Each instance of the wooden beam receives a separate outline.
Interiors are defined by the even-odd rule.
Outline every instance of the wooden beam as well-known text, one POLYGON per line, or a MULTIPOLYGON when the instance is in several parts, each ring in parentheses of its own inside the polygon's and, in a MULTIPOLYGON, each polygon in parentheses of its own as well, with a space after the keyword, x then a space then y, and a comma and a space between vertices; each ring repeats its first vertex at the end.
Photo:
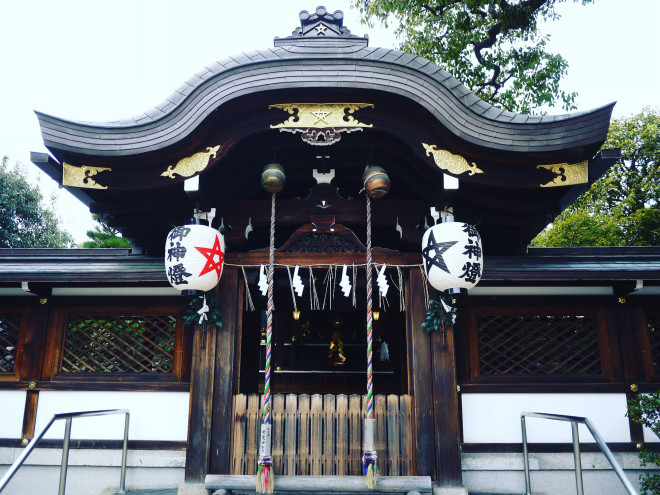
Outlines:
POLYGON ((444 340, 438 330, 431 334, 433 362, 432 374, 433 380, 433 399, 434 403, 436 450, 435 448, 436 470, 436 481, 439 486, 462 486, 462 476, 459 437, 459 409, 457 388, 454 334, 454 327, 449 327, 444 340))
POLYGON ((436 479, 434 408, 433 379, 428 375, 432 367, 431 340, 429 336, 421 326, 426 312, 423 286, 425 282, 419 269, 410 269, 405 281, 406 311, 406 328, 408 359, 409 393, 413 396, 415 444, 414 452, 415 458, 413 464, 417 467, 416 475, 421 476, 430 476, 436 479))
POLYGON ((186 453, 185 478, 186 482, 203 482, 208 471, 211 449, 212 405, 213 400, 216 342, 216 325, 205 325, 207 331, 204 334, 199 326, 195 324, 193 342, 190 392, 190 403, 187 446, 186 453))
POLYGON ((39 391, 35 390, 27 390, 26 395, 25 406, 23 420, 21 438, 30 440, 34 437, 39 391))
POLYGON ((241 339, 240 334, 239 317, 243 310, 239 306, 243 299, 238 297, 239 289, 238 269, 234 267, 225 267, 217 289, 218 293, 218 308, 223 317, 223 326, 216 331, 217 340, 215 362, 215 375, 213 391, 211 446, 210 472, 214 474, 230 474, 232 423, 233 383, 237 365, 235 355, 240 346, 241 339))
MULTIPOLYGON (((294 266, 299 265, 331 265, 354 264, 358 265, 366 263, 366 253, 275 253, 275 264, 294 266)), ((377 263, 386 263, 390 265, 421 265, 421 253, 402 253, 381 248, 374 248, 372 262, 377 263)), ((255 251, 246 253, 225 253, 225 265, 258 265, 268 263, 268 252, 260 252, 255 251)))

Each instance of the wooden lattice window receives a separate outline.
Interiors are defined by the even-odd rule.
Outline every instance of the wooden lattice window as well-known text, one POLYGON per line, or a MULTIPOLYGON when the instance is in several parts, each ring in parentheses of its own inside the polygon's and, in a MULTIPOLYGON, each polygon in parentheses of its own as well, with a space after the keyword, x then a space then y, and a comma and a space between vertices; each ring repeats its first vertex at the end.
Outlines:
POLYGON ((13 374, 14 372, 19 334, 21 314, 0 314, 0 374, 13 374))
POLYGON ((171 315, 136 315, 70 314, 66 317, 64 346, 62 356, 61 373, 172 373, 174 364, 174 352, 176 337, 176 317, 171 315))
POLYGON ((647 313, 646 324, 650 350, 650 354, 652 361, 653 375, 660 375, 660 314, 647 313))
POLYGON ((605 337, 600 330, 599 315, 594 312, 584 312, 569 314, 558 312, 538 312, 531 314, 520 311, 507 313, 496 311, 492 312, 479 312, 474 315, 474 323, 477 357, 477 366, 473 366, 473 377, 522 377, 583 376, 587 377, 602 376, 605 372, 603 364, 601 339, 605 337))

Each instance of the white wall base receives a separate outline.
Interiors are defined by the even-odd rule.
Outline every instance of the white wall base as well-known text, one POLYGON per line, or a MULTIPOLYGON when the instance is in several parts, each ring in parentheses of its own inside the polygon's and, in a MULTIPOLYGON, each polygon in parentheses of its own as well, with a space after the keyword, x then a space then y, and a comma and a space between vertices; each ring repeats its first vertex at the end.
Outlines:
MULTIPOLYGON (((525 493, 524 478, 523 455, 514 453, 462 453, 463 482, 470 492, 505 493, 525 493)), ((564 495, 576 492, 573 453, 530 453, 529 457, 532 492, 536 495, 564 495)), ((584 495, 626 495, 627 492, 602 453, 581 453, 584 495)), ((614 453, 617 459, 634 485, 639 489, 639 477, 642 472, 659 471, 640 466, 637 453, 614 453)))
MULTIPOLYGON (((121 459, 121 450, 72 449, 70 453, 66 489, 66 495, 99 495, 111 493, 119 487, 121 459)), ((184 481, 185 461, 185 450, 128 450, 126 485, 127 490, 143 488, 175 488, 184 481)), ((34 451, 12 479, 4 490, 2 495, 24 495, 30 493, 57 493, 62 449, 47 449, 41 448, 34 451)), ((13 461, 21 455, 23 449, 15 448, 0 448, 0 475, 4 474, 13 461)))

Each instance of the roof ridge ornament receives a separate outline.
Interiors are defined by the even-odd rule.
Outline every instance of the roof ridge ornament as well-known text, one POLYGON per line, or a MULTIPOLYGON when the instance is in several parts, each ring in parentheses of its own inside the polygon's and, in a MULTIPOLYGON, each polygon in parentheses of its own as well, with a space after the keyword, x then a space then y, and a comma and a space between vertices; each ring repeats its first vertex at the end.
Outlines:
POLYGON ((296 29, 292 32, 292 36, 319 37, 339 36, 346 37, 351 35, 350 31, 343 26, 343 21, 344 15, 342 11, 338 10, 331 14, 327 10, 324 6, 318 6, 314 13, 310 14, 308 11, 304 10, 299 13, 301 27, 296 29))
POLYGON ((350 30, 343 25, 344 14, 340 9, 331 14, 324 6, 319 6, 311 13, 305 10, 299 12, 300 26, 295 29, 289 37, 281 38, 275 37, 275 46, 293 46, 300 47, 303 42, 306 47, 337 46, 338 42, 341 46, 361 48, 368 45, 368 36, 361 37, 351 34, 350 30))

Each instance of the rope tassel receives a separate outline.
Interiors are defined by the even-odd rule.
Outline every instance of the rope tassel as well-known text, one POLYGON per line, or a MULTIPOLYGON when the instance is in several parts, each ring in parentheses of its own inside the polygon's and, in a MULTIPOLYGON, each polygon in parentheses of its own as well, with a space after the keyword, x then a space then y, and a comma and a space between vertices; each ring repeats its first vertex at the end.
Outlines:
POLYGON ((365 481, 367 488, 371 489, 375 488, 378 476, 377 459, 377 451, 375 450, 374 435, 374 431, 375 419, 366 418, 364 425, 364 440, 363 444, 364 450, 362 461, 363 461, 363 469, 365 477, 365 481))

